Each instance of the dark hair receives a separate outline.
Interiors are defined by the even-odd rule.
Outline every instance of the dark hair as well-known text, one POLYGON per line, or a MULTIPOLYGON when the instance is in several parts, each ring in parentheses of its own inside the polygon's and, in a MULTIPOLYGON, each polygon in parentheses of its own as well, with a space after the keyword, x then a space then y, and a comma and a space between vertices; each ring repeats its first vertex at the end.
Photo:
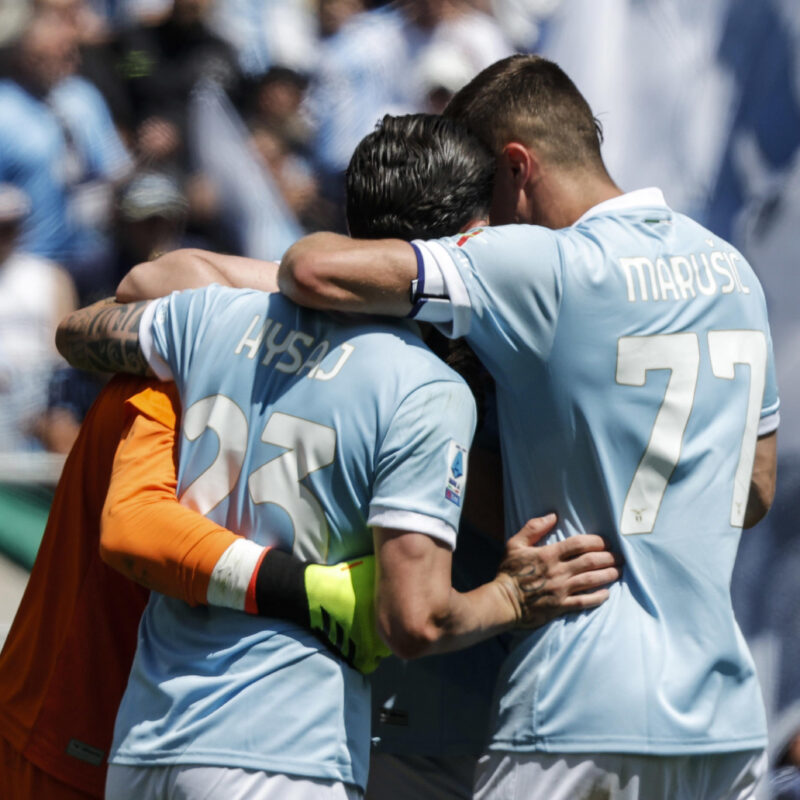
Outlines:
POLYGON ((443 115, 463 123, 498 155, 509 141, 515 140, 537 148, 548 163, 568 167, 582 167, 605 172, 600 151, 602 129, 585 99, 571 80, 557 64, 535 55, 515 55, 497 62, 482 71, 453 97, 443 115))
POLYGON ((488 216, 496 161, 490 151, 458 122, 429 114, 415 114, 395 117, 387 115, 356 147, 346 173, 346 202, 348 226, 352 236, 364 238, 433 238, 457 233, 469 220, 488 216))

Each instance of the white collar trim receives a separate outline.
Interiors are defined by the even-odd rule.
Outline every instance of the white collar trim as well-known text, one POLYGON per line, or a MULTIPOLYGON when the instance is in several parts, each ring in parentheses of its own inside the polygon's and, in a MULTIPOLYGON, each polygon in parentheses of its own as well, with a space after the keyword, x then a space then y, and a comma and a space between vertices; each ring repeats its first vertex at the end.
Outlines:
POLYGON ((577 225, 589 218, 599 214, 614 212, 637 207, 667 206, 663 193, 658 187, 650 187, 632 191, 599 203, 585 212, 573 225, 577 225))

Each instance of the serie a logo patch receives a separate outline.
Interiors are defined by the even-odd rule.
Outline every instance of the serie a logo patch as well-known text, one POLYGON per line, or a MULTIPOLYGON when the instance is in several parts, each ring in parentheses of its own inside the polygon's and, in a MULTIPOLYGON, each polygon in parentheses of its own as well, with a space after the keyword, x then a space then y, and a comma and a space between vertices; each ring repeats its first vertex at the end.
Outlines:
POLYGON ((468 450, 451 439, 448 450, 448 471, 445 489, 445 498, 457 506, 461 505, 464 488, 466 483, 467 463, 468 450))

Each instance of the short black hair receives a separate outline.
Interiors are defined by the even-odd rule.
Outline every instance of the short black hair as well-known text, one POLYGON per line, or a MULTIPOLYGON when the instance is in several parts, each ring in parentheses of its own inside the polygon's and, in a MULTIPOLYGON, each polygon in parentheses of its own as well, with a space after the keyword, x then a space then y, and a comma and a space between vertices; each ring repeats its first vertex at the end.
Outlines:
POLYGON ((402 116, 387 116, 356 147, 346 173, 346 203, 348 227, 352 236, 362 238, 433 238, 455 234, 471 220, 488 216, 495 169, 495 158, 482 142, 457 121, 430 114, 414 114, 402 116))

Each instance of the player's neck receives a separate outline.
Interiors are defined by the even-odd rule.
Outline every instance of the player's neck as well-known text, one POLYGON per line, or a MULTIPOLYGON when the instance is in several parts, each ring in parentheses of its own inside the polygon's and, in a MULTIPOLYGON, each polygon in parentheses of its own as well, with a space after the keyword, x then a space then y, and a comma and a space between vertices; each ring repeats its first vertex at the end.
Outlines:
POLYGON ((531 195, 532 215, 536 223, 552 229, 558 229, 568 227, 573 224, 591 208, 623 193, 607 176, 578 177, 567 174, 559 174, 557 178, 541 181, 531 195))

